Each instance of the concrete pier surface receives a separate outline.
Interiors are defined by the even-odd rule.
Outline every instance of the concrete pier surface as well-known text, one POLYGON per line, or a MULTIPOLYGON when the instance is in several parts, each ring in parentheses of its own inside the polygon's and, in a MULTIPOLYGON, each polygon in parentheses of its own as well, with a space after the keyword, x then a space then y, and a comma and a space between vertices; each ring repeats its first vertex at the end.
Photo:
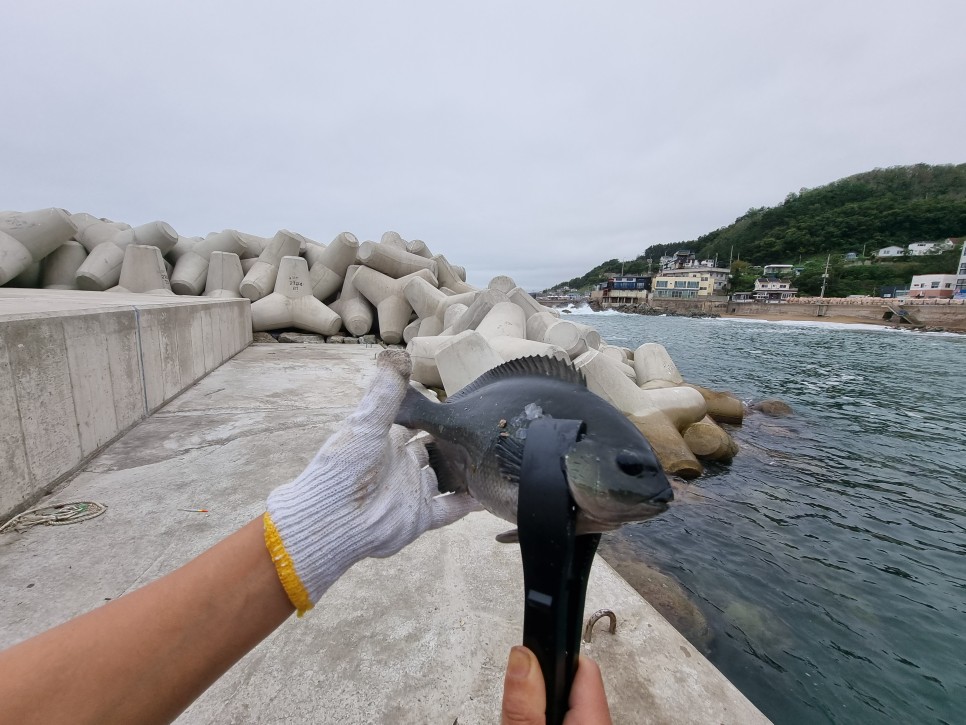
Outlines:
MULTIPOLYGON (((306 344, 253 344, 139 424, 88 462, 66 485, 40 503, 93 500, 108 506, 106 514, 83 523, 0 534, 0 646, 8 646, 130 591, 175 568, 264 511, 264 500, 272 488, 295 477, 328 435, 336 430, 361 396, 379 347, 306 344)), ((510 526, 487 513, 477 513, 441 531, 429 532, 392 559, 362 561, 350 570, 303 619, 291 618, 208 690, 177 720, 181 723, 261 722, 474 724, 498 722, 503 674, 508 651, 522 636, 522 574, 518 546, 498 544, 493 537, 510 526)), ((600 662, 615 723, 764 723, 768 721, 716 669, 598 557, 588 589, 586 615, 605 607, 617 613, 617 635, 608 634, 604 620, 581 650, 600 662)))

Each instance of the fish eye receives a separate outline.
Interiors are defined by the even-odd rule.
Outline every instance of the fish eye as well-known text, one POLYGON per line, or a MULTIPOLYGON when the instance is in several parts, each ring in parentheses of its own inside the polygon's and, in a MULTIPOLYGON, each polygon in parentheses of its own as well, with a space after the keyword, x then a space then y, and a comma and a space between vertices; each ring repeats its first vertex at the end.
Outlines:
POLYGON ((616 458, 617 465, 621 471, 630 476, 636 476, 641 474, 644 470, 645 466, 645 462, 643 458, 639 453, 628 450, 624 450, 619 452, 616 458))

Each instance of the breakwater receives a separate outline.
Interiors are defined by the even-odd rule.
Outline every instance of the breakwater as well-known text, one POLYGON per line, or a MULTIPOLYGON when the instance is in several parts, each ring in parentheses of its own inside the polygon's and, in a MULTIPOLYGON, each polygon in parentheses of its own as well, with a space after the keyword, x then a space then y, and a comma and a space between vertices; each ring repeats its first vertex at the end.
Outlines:
POLYGON ((800 298, 793 302, 777 303, 747 302, 735 302, 724 300, 686 300, 660 299, 634 305, 613 305, 593 299, 590 304, 591 309, 613 309, 630 312, 704 317, 729 316, 763 319, 782 318, 792 319, 809 318, 821 319, 846 318, 873 323, 896 324, 896 317, 889 308, 907 310, 926 327, 966 333, 966 300, 908 300, 901 303, 895 300, 880 298, 851 299, 847 298, 800 298))

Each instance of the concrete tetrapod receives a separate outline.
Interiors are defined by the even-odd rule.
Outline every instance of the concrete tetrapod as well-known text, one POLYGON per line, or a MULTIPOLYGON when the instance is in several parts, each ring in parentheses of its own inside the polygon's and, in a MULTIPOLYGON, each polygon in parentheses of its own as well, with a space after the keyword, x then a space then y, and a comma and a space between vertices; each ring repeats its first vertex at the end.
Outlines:
POLYGON ((704 470, 685 442, 677 426, 667 414, 648 399, 643 391, 627 378, 611 359, 593 349, 574 360, 574 365, 584 373, 589 389, 622 410, 649 441, 665 471, 670 474, 689 479, 699 476, 704 470))
POLYGON ((216 252, 210 253, 208 271, 204 293, 205 297, 226 298, 241 298, 240 287, 244 274, 241 262, 237 254, 226 252, 216 252))
POLYGON ((313 249, 311 254, 310 267, 310 274, 313 294, 319 301, 324 301, 336 293, 342 286, 346 276, 348 268, 355 263, 360 245, 358 239, 352 234, 348 232, 342 232, 326 247, 321 250, 313 249))
POLYGON ((698 391, 704 398, 706 402, 709 416, 718 423, 741 424, 743 420, 744 408, 743 402, 730 393, 711 390, 697 385, 685 383, 685 385, 698 391))
POLYGON ((354 284, 355 276, 360 268, 357 264, 348 267, 339 298, 331 304, 331 308, 339 314, 342 319, 344 328, 352 335, 359 337, 369 333, 373 326, 374 315, 375 311, 370 302, 362 296, 354 284))
MULTIPOLYGON (((84 263, 78 268, 76 275, 77 286, 81 289, 95 291, 106 290, 119 284, 126 248, 132 245, 153 246, 158 248, 162 255, 173 249, 179 238, 174 229, 165 222, 155 221, 138 227, 119 231, 111 241, 102 243, 93 248, 84 263)), ((136 259, 147 259, 146 256, 137 255, 136 259)), ((153 267, 153 261, 147 263, 153 267)))
POLYGON ((503 358, 489 346, 485 338, 474 330, 467 330, 449 339, 436 351, 435 358, 441 380, 447 396, 454 394, 487 371, 503 363, 503 358))
POLYGON ((428 269, 421 269, 409 275, 394 279, 373 269, 360 265, 356 272, 353 283, 360 293, 376 307, 380 337, 388 344, 399 344, 403 339, 403 331, 409 323, 414 310, 404 295, 405 286, 415 277, 421 277, 434 285, 436 280, 428 269))
POLYGON ((559 314, 540 304, 529 294, 520 287, 515 287, 507 293, 510 299, 524 310, 528 319, 535 314, 545 312, 559 318, 559 314))
POLYGON ((710 416, 705 416, 703 419, 688 426, 683 432, 683 439, 693 453, 699 458, 718 461, 729 461, 738 453, 738 447, 729 434, 722 429, 710 416))
POLYGON ((124 257, 119 277, 119 284, 109 289, 110 292, 126 292, 173 295, 170 286, 169 279, 161 251, 155 246, 132 244, 125 246, 124 257))
POLYGON ((408 251, 408 242, 401 237, 396 231, 388 231, 383 233, 380 239, 380 244, 386 244, 395 247, 404 251, 408 251))
POLYGON ((424 337, 416 336, 409 341, 406 348, 412 360, 412 379, 428 387, 442 388, 444 387, 436 361, 436 355, 440 349, 452 340, 454 336, 434 336, 424 337))
POLYGON ((69 215, 76 228, 74 239, 82 244, 89 254, 98 245, 107 242, 112 242, 120 232, 131 228, 129 224, 100 219, 90 214, 81 212, 69 215))
POLYGON ((646 343, 641 345, 635 350, 633 358, 633 366, 637 375, 638 385, 643 385, 655 380, 666 381, 675 385, 679 385, 683 382, 683 378, 664 346, 657 343, 646 343))
POLYGON ((298 256, 300 240, 286 230, 279 230, 259 255, 257 261, 245 275, 239 287, 241 295, 254 302, 270 294, 274 290, 281 258, 288 256, 298 256))
POLYGON ((435 283, 437 267, 436 261, 407 252, 404 247, 400 247, 390 243, 382 242, 378 244, 371 242, 365 242, 358 247, 357 258, 359 263, 393 278, 400 278, 421 270, 428 270, 432 275, 435 283))
POLYGON ((264 331, 286 327, 292 327, 324 335, 336 335, 342 327, 342 321, 339 315, 315 298, 311 293, 309 272, 306 260, 296 256, 285 256, 281 261, 273 293, 251 304, 253 331, 264 331))
POLYGON ((75 277, 77 270, 87 257, 87 252, 83 245, 75 241, 67 241, 46 257, 41 264, 41 285, 46 289, 77 289, 75 277))
POLYGON ((518 288, 518 286, 513 279, 505 275, 498 275, 490 280, 487 286, 488 289, 496 289, 508 295, 514 290, 518 288))
POLYGON ((556 358, 570 364, 570 358, 563 349, 556 346, 515 337, 496 336, 487 338, 488 345, 506 361, 514 359, 532 356, 543 356, 556 358))
POLYGON ((210 234, 190 250, 181 255, 175 265, 171 278, 171 287, 176 294, 183 295, 200 295, 203 291, 207 276, 210 254, 215 251, 229 252, 239 255, 244 254, 245 247, 243 242, 235 230, 228 229, 210 234))
POLYGON ((200 237, 180 237, 174 247, 168 253, 166 257, 172 264, 176 265, 177 261, 185 254, 193 249, 199 243, 204 240, 200 237))
POLYGON ((428 259, 432 259, 433 255, 423 240, 415 239, 409 241, 406 247, 407 251, 411 253, 428 259))
POLYGON ((448 261, 445 256, 439 254, 432 257, 437 266, 436 273, 440 288, 446 287, 457 294, 478 291, 473 287, 465 283, 460 277, 453 267, 448 261))
POLYGON ((421 277, 413 277, 406 285, 403 291, 406 298, 419 318, 427 318, 435 315, 441 303, 448 297, 434 285, 421 277))
POLYGON ((486 289, 476 294, 475 298, 464 313, 447 329, 450 334, 458 334, 467 330, 475 329, 495 305, 509 301, 505 294, 497 290, 486 289))
POLYGON ((503 301, 494 305, 476 327, 476 331, 488 340, 495 337, 511 337, 525 340, 526 317, 525 313, 521 308, 511 301, 503 301))
POLYGON ((27 270, 32 264, 37 263, 70 239, 76 233, 76 227, 69 214, 62 209, 51 208, 29 212, 0 212, 0 285, 5 284, 27 270))

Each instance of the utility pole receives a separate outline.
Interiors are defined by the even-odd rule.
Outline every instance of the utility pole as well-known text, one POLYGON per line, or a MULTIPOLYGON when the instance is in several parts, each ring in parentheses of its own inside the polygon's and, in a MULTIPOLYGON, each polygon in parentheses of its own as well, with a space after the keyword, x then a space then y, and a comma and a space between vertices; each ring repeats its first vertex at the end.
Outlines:
POLYGON ((820 294, 820 298, 824 298, 827 280, 828 280, 829 276, 830 255, 829 253, 827 260, 824 273, 822 276, 823 281, 820 294))

